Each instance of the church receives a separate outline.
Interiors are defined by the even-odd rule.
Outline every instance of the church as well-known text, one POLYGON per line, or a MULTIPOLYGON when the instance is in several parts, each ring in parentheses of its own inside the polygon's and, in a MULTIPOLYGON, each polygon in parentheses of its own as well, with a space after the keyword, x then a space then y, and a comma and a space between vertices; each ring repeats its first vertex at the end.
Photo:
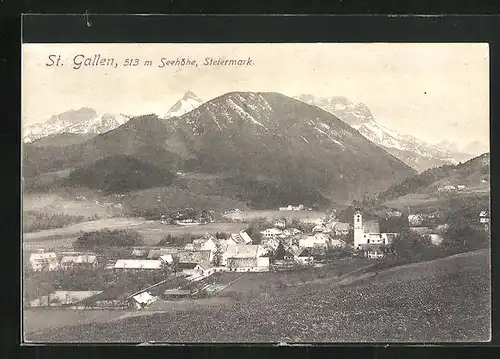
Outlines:
POLYGON ((381 233, 380 231, 379 222, 375 220, 368 220, 364 221, 362 213, 360 209, 356 209, 354 213, 354 222, 353 226, 354 230, 354 249, 362 249, 368 245, 387 245, 391 243, 393 239, 396 235, 396 233, 381 233))

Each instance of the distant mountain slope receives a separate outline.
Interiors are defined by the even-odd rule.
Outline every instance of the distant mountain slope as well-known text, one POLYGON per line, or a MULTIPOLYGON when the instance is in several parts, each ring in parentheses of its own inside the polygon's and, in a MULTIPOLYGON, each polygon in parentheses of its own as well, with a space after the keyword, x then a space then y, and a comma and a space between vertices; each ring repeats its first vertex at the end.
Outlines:
POLYGON ((163 117, 168 118, 181 116, 195 109, 205 102, 198 98, 193 92, 189 91, 184 94, 184 95, 180 100, 175 103, 163 117))
POLYGON ((173 173, 149 163, 139 160, 131 155, 113 155, 97 161, 89 165, 78 168, 71 171, 68 178, 63 183, 68 186, 85 187, 93 189, 100 189, 112 192, 124 192, 159 186, 167 186, 171 184, 174 177, 173 173))
POLYGON ((447 186, 454 186, 463 185, 470 189, 488 189, 490 185, 489 181, 490 169, 490 154, 486 153, 464 163, 456 165, 445 165, 437 168, 433 168, 421 173, 408 178, 390 187, 378 195, 379 199, 386 200, 393 199, 413 193, 423 193, 436 192, 440 188, 447 186))
MULTIPOLYGON (((164 120, 152 115, 143 116, 132 119, 115 130, 97 136, 83 143, 59 148, 36 148, 28 144, 24 153, 24 172, 26 176, 48 171, 57 171, 77 165, 85 165, 105 157, 121 154, 127 154, 165 169, 217 174, 230 173, 228 177, 236 179, 229 188, 239 187, 238 191, 242 191, 255 181, 267 188, 266 192, 274 197, 273 205, 283 193, 288 193, 288 197, 300 192, 303 200, 308 197, 323 202, 315 190, 329 197, 344 199, 383 189, 415 173, 411 168, 368 140, 346 124, 330 113, 277 93, 265 93, 235 92, 220 96, 182 116, 164 120)), ((290 198, 282 198, 283 203, 288 203, 290 198)))
POLYGON ((56 134, 47 136, 32 142, 31 143, 32 146, 41 147, 61 147, 76 144, 82 143, 86 141, 95 136, 95 134, 79 134, 65 133, 56 134))
POLYGON ((455 152, 449 152, 438 147, 426 143, 410 135, 403 135, 376 122, 370 110, 365 104, 351 101, 343 97, 317 97, 310 95, 299 95, 296 99, 321 108, 333 114, 354 128, 365 137, 408 165, 420 172, 430 168, 440 166, 444 164, 451 164, 470 159, 472 156, 455 152))
POLYGON ((119 114, 99 114, 93 109, 84 107, 78 110, 71 110, 52 117, 51 119, 46 122, 24 127, 23 130, 23 142, 29 143, 45 137, 63 133, 76 134, 100 134, 114 129, 127 122, 129 117, 119 114))

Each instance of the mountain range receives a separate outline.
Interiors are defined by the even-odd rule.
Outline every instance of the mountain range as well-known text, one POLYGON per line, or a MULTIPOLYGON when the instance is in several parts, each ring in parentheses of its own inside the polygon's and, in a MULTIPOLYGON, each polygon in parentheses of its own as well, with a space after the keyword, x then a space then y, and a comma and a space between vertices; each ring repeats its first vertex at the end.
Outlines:
POLYGON ((344 97, 316 97, 312 95, 302 95, 294 97, 301 101, 321 108, 331 113, 355 129, 365 137, 413 168, 420 172, 424 171, 429 168, 440 166, 444 164, 453 164, 470 159, 473 155, 466 153, 461 153, 457 150, 452 152, 449 148, 444 149, 424 142, 412 136, 399 133, 377 122, 369 109, 365 104, 358 102, 354 102, 344 97))
POLYGON ((23 142, 28 143, 50 136, 66 133, 81 135, 100 134, 114 129, 128 121, 131 117, 121 114, 108 114, 110 113, 99 114, 92 108, 83 107, 77 110, 70 110, 58 115, 53 116, 47 121, 43 123, 39 123, 29 126, 23 127, 23 142))
POLYGON ((319 108, 277 93, 232 92, 225 94, 205 103, 183 115, 165 119, 152 115, 135 117, 115 129, 95 136, 83 142, 62 147, 25 145, 23 173, 25 177, 33 177, 45 172, 85 168, 110 156, 126 155, 155 166, 162 170, 204 173, 220 175, 220 186, 226 196, 234 196, 255 206, 276 206, 284 203, 325 204, 332 200, 348 200, 368 192, 379 191, 415 173, 413 169, 364 137, 357 131, 330 113, 319 108))

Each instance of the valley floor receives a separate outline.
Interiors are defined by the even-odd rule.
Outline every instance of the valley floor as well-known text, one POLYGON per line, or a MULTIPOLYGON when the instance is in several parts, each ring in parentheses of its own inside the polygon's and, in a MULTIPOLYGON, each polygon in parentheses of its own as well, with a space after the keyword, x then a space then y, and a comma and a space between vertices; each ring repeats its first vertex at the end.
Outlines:
MULTIPOLYGON (((393 268, 377 273, 352 274, 346 277, 332 276, 301 285, 307 278, 297 280, 295 285, 281 290, 277 287, 266 286, 270 278, 263 281, 255 280, 249 295, 242 300, 221 301, 210 305, 128 318, 105 323, 82 324, 30 334, 26 339, 33 342, 188 342, 421 342, 429 343, 444 342, 483 342, 491 339, 490 251, 482 250, 457 255, 436 260, 393 268)), ((245 286, 243 279, 235 284, 245 286)))

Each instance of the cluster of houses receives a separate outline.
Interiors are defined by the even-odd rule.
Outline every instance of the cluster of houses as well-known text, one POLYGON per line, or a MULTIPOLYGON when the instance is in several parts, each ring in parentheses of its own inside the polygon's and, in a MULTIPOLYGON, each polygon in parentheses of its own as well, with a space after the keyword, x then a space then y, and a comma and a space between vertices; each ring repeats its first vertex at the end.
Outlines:
POLYGON ((97 256, 90 253, 76 253, 72 252, 68 253, 60 253, 59 257, 53 252, 46 252, 42 249, 37 252, 30 255, 29 262, 30 268, 34 271, 53 271, 61 269, 78 268, 95 268, 98 264, 97 256))
POLYGON ((439 187, 437 190, 437 192, 444 193, 442 192, 447 193, 459 191, 465 191, 467 187, 464 185, 445 185, 447 186, 439 187))
POLYGON ((311 211, 314 209, 307 207, 307 208, 302 204, 295 206, 290 204, 287 206, 283 207, 279 207, 278 210, 283 212, 286 211, 311 211))

